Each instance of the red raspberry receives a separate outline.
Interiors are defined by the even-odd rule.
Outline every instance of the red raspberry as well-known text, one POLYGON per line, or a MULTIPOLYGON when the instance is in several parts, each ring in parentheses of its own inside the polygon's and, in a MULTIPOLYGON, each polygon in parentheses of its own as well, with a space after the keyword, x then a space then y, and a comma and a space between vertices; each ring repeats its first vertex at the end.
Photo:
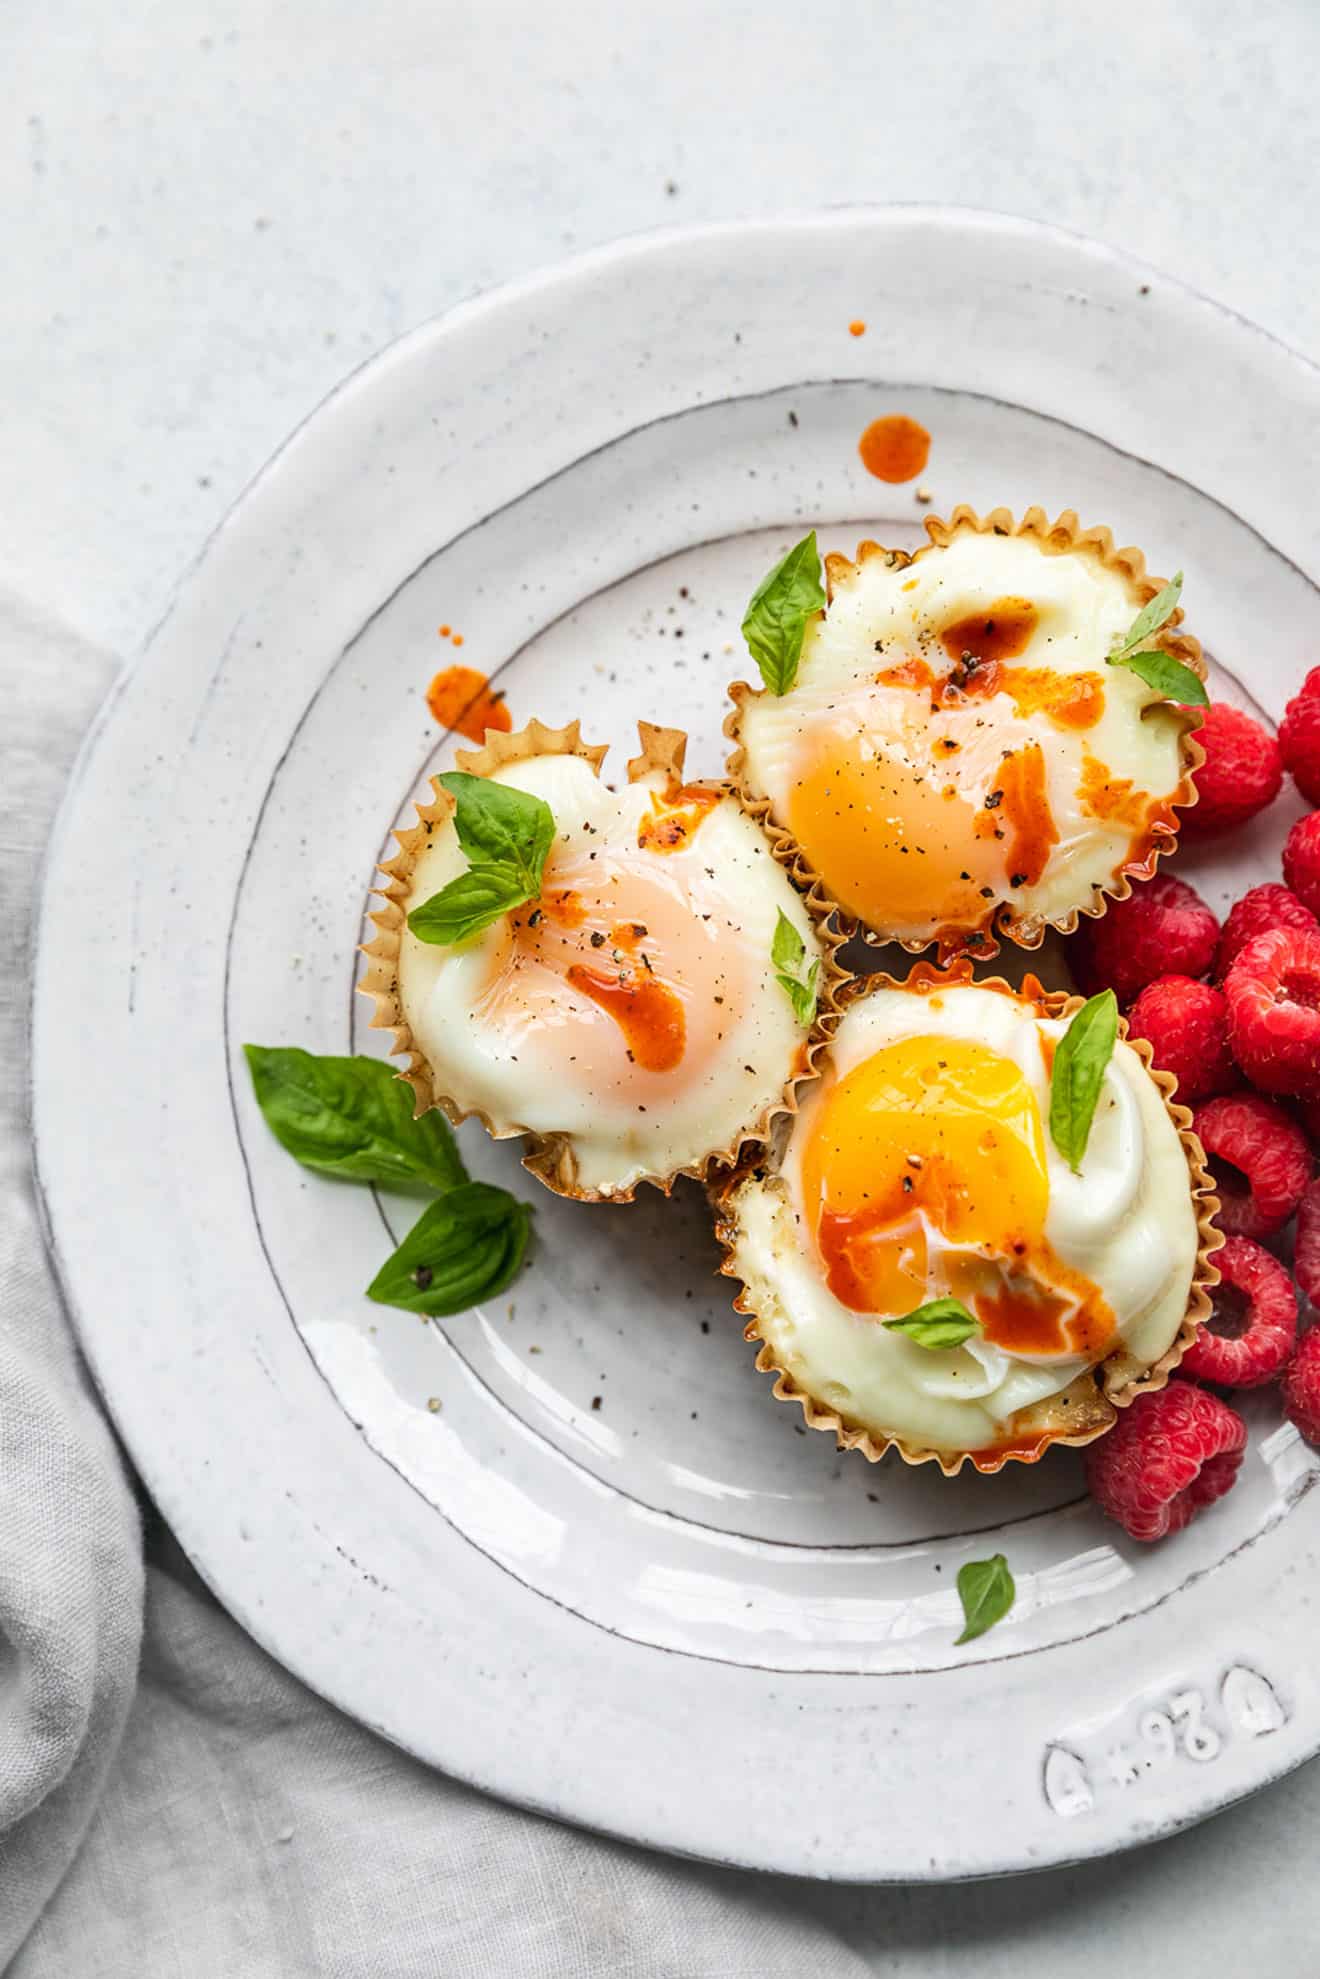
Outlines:
POLYGON ((1225 981, 1230 1043, 1236 1059, 1252 1083, 1262 1090, 1311 1098, 1320 1095, 1320 932, 1281 928, 1254 937, 1238 954, 1225 981))
POLYGON ((1222 982, 1238 953, 1254 937, 1277 927, 1290 927, 1311 932, 1320 927, 1315 915, 1287 888, 1278 884, 1264 884, 1252 888, 1232 906, 1225 920, 1215 960, 1214 971, 1216 979, 1222 982))
POLYGON ((1172 972, 1198 978, 1210 969, 1220 930, 1214 914, 1189 885, 1167 874, 1158 874, 1149 881, 1136 886, 1127 900, 1113 902, 1100 920, 1082 919, 1069 948, 1069 960, 1078 983, 1089 996, 1110 985, 1124 1006, 1157 977, 1172 972))
POLYGON ((1320 1326, 1312 1326, 1302 1337, 1282 1380, 1282 1398, 1285 1412, 1309 1443, 1320 1444, 1320 1326))
POLYGON ((1261 1386, 1279 1375, 1293 1351, 1297 1330, 1297 1303, 1291 1279, 1282 1264, 1259 1245, 1243 1237, 1230 1237, 1214 1259, 1223 1281, 1213 1294, 1213 1309, 1181 1363, 1182 1373, 1234 1389, 1261 1386))
POLYGON ((1298 820, 1290 830, 1284 845, 1282 859, 1284 881, 1307 907, 1320 919, 1320 811, 1315 811, 1298 820))
POLYGON ((1206 761, 1193 775, 1199 802, 1182 816, 1182 832, 1192 836, 1206 836, 1239 826, 1265 808, 1279 794, 1284 770, 1278 741, 1246 712, 1218 701, 1207 710, 1195 738, 1206 751, 1206 761))
POLYGON ((1216 1221, 1227 1235, 1260 1238, 1279 1230, 1291 1217, 1311 1176, 1312 1159, 1305 1133, 1282 1107, 1253 1093, 1243 1092, 1210 1100, 1194 1111, 1193 1124, 1215 1176, 1221 1207, 1216 1221))
POLYGON ((1308 1184, 1298 1204, 1293 1270, 1298 1286, 1312 1306, 1320 1306, 1320 1178, 1308 1184))
POLYGON ((1278 731, 1278 739, 1283 762, 1301 793, 1311 805, 1320 804, 1320 686, 1310 687, 1310 681, 1320 682, 1320 669, 1313 669, 1303 690, 1289 702, 1278 731))
POLYGON ((1218 1397, 1188 1381, 1173 1380, 1165 1389, 1139 1397, 1121 1416, 1114 1428, 1085 1451, 1090 1494, 1100 1509, 1137 1540, 1152 1541, 1182 1529, 1197 1513, 1223 1495, 1234 1484, 1246 1444, 1246 1426, 1237 1413, 1218 1397))
POLYGON ((1236 1086, 1239 1077, 1229 1049, 1226 999, 1219 989, 1180 975, 1166 975, 1147 985, 1133 1003, 1128 1018, 1129 1036, 1149 1041, 1156 1066, 1175 1074, 1180 1102, 1190 1105, 1236 1086))

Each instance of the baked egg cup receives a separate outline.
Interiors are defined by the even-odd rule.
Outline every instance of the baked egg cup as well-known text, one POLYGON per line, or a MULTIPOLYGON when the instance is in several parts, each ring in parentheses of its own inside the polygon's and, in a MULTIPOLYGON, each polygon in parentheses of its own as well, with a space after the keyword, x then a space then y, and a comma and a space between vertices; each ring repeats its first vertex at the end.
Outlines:
MULTIPOLYGON (((794 878, 819 915, 836 908, 848 929, 917 953, 935 944, 941 955, 994 956, 1001 935, 1028 950, 1128 894, 1177 843, 1178 811, 1195 803, 1199 712, 1167 698, 1127 666, 1107 664, 1111 649, 1161 588, 1138 549, 1116 548, 1109 529, 1082 528, 1071 510, 1052 522, 1035 506, 1018 520, 1001 507, 983 517, 961 504, 947 521, 927 518, 928 543, 912 554, 864 540, 855 557, 825 556, 826 608, 808 620, 795 679, 782 696, 741 681, 730 686, 728 773, 751 809, 790 837, 794 878)), ((1143 644, 1204 677, 1204 656, 1176 611, 1143 644)))
POLYGON ((514 735, 488 731, 483 747, 456 755, 460 773, 501 783, 549 803, 555 828, 538 892, 468 939, 442 946, 418 939, 408 916, 464 872, 454 797, 438 777, 413 826, 397 830, 359 988, 375 1002, 372 1026, 387 1030, 420 1112, 437 1105, 454 1124, 476 1116, 494 1138, 525 1137, 524 1165, 555 1193, 585 1201, 628 1202, 642 1182, 668 1192, 679 1174, 705 1179, 714 1165, 733 1166, 789 1112, 838 1018, 838 992, 849 976, 836 959, 842 933, 812 911, 793 886, 783 836, 747 810, 728 783, 684 783, 685 735, 639 722, 640 749, 617 790, 600 777, 607 748, 583 742, 577 721, 556 729, 534 720, 514 735), (777 978, 771 951, 785 938, 802 987, 800 1004, 777 978))
POLYGON ((906 1463, 995 1472, 1009 1462, 1036 1462, 1052 1444, 1084 1445, 1103 1435, 1135 1399, 1165 1385, 1211 1309, 1218 1204, 1188 1109, 1176 1103, 1176 1080, 1154 1066, 1145 1040, 1127 1038, 1122 1020, 1079 1174, 1057 1159, 1045 1120, 1054 1049, 1083 1000, 1027 978, 1020 991, 998 977, 976 981, 966 960, 946 969, 919 962, 904 981, 882 973, 852 984, 815 1083, 777 1126, 765 1152, 710 1188, 725 1274, 740 1284, 735 1303, 776 1397, 799 1405, 806 1423, 876 1462, 893 1447, 906 1463), (949 1276, 990 1293, 977 1346, 930 1350, 885 1325, 949 1289, 949 1276))

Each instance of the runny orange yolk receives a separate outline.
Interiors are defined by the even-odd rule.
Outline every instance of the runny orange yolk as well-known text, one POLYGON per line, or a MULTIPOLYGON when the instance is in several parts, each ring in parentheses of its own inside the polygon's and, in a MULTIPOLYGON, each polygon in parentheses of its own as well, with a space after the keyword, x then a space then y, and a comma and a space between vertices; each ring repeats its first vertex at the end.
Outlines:
POLYGON ((876 752, 862 735, 831 736, 827 748, 812 757, 795 785, 789 804, 789 825, 807 857, 844 909, 876 928, 937 925, 964 926, 985 919, 992 903, 979 889, 1003 884, 1003 857, 996 841, 977 837, 977 809, 935 767, 925 776, 898 758, 876 752))
POLYGON ((929 1034, 888 1045, 857 1066, 825 1095, 803 1154, 802 1181, 805 1207, 831 1292, 850 1309, 883 1317, 901 1317, 934 1297, 960 1298, 979 1321, 983 1338, 1013 1353, 1101 1356, 1114 1333, 1113 1317, 1094 1284, 1062 1263, 1044 1237, 1049 1191, 1043 1130, 1035 1095, 1015 1062, 977 1043, 929 1034))

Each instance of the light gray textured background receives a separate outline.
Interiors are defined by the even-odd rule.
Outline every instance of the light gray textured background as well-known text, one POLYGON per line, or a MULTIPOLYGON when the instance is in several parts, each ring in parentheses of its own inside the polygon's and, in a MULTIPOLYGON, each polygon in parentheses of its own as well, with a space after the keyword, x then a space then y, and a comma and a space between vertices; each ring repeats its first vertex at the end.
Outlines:
MULTIPOLYGON (((204 537, 279 441, 351 365, 470 291, 628 230, 843 201, 926 198, 986 205, 1055 221, 1127 247, 1320 356, 1315 210, 1320 144, 1320 7, 1187 4, 888 6, 713 5, 352 0, 12 0, 0 13, 0 65, 8 114, 0 130, 0 634, 6 695, 31 701, 20 735, 32 808, 3 820, 7 877, 28 873, 75 732, 119 659, 139 646, 204 537)), ((1282 1974, 1314 1970, 1320 1911, 1310 1843, 1320 1804, 1316 1766, 1204 1829, 1102 1868, 945 1892, 834 1892, 683 1868, 575 1837, 438 1786, 253 1662, 159 1549, 150 1577, 146 1679, 86 1848, 15 1968, 29 1975, 259 1975, 293 1972, 773 1973, 1069 1974, 1244 1969, 1247 1956, 1282 1974), (282 1762, 258 1781, 243 1740, 282 1762), (364 1879, 362 1839, 389 1840, 364 1879)))

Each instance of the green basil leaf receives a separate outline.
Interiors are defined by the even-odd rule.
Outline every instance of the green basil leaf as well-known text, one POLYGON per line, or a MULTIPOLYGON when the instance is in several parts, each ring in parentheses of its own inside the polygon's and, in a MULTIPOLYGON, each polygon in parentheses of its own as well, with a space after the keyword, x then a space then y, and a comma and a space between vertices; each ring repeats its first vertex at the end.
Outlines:
POLYGON ((1111 658, 1120 659, 1134 651, 1166 624, 1178 607, 1183 583, 1183 572, 1178 572, 1138 614, 1125 636, 1116 642, 1111 650, 1111 658))
POLYGON ((819 970, 819 962, 814 960, 805 978, 800 979, 782 971, 775 971, 776 980, 787 996, 799 1024, 809 1027, 814 1020, 817 1004, 817 981, 819 970))
POLYGON ((549 807, 540 798, 495 780, 462 772, 441 774, 439 782, 456 799, 455 827, 460 845, 473 867, 490 864, 513 868, 524 887, 523 899, 533 898, 540 890, 545 861, 554 837, 555 823, 549 807))
POLYGON ((1111 656, 1109 664, 1124 666, 1136 674, 1159 693, 1173 701, 1206 708, 1210 703, 1204 684, 1193 670, 1169 654, 1156 649, 1111 656))
POLYGON ((1103 1082, 1117 1040, 1118 1004, 1112 989, 1106 989, 1089 999, 1075 1014, 1055 1051, 1051 1080, 1049 1125, 1052 1139, 1075 1173, 1079 1172, 1103 1082))
POLYGON ((248 1044, 244 1048, 255 1095, 267 1124, 281 1145, 305 1166, 330 1176, 408 1190, 422 1187, 447 1191, 468 1180, 448 1123, 437 1109, 414 1118, 415 1095, 386 1061, 364 1057, 317 1056, 299 1048, 269 1048, 248 1044))
POLYGON ((788 692, 796 678, 807 620, 827 603, 821 577, 821 565, 814 529, 778 563, 755 590, 742 622, 742 632, 767 688, 778 696, 788 692))
POLYGON ((980 1323, 960 1301, 950 1296, 930 1301, 903 1317, 883 1321, 888 1330, 901 1331, 917 1345, 931 1351, 958 1347, 973 1335, 980 1333, 980 1323))
POLYGON ((493 863, 476 864, 409 913, 407 925, 416 938, 433 945, 457 944, 482 931, 505 913, 534 897, 539 887, 529 891, 514 867, 493 863))
POLYGON ((1011 1610, 1016 1596, 1015 1584, 1005 1556, 1001 1552, 986 1560, 965 1563, 957 1574, 957 1587, 963 1610, 964 1628, 956 1640, 958 1644, 969 1642, 984 1634, 1011 1610))
POLYGON ((775 978, 788 997, 798 1023, 809 1026, 814 1018, 817 1000, 817 988, 820 966, 819 957, 803 972, 807 949, 801 933, 780 908, 772 941, 771 960, 775 978))
POLYGON ((799 930, 781 908, 778 912, 775 930, 772 938, 771 959, 775 969, 793 973, 798 971, 805 955, 805 943, 799 930))
POLYGON ((367 1296, 375 1302, 434 1317, 462 1312, 505 1289, 521 1268, 529 1236, 532 1209, 501 1188, 480 1182, 466 1182, 431 1204, 367 1288, 367 1296))

